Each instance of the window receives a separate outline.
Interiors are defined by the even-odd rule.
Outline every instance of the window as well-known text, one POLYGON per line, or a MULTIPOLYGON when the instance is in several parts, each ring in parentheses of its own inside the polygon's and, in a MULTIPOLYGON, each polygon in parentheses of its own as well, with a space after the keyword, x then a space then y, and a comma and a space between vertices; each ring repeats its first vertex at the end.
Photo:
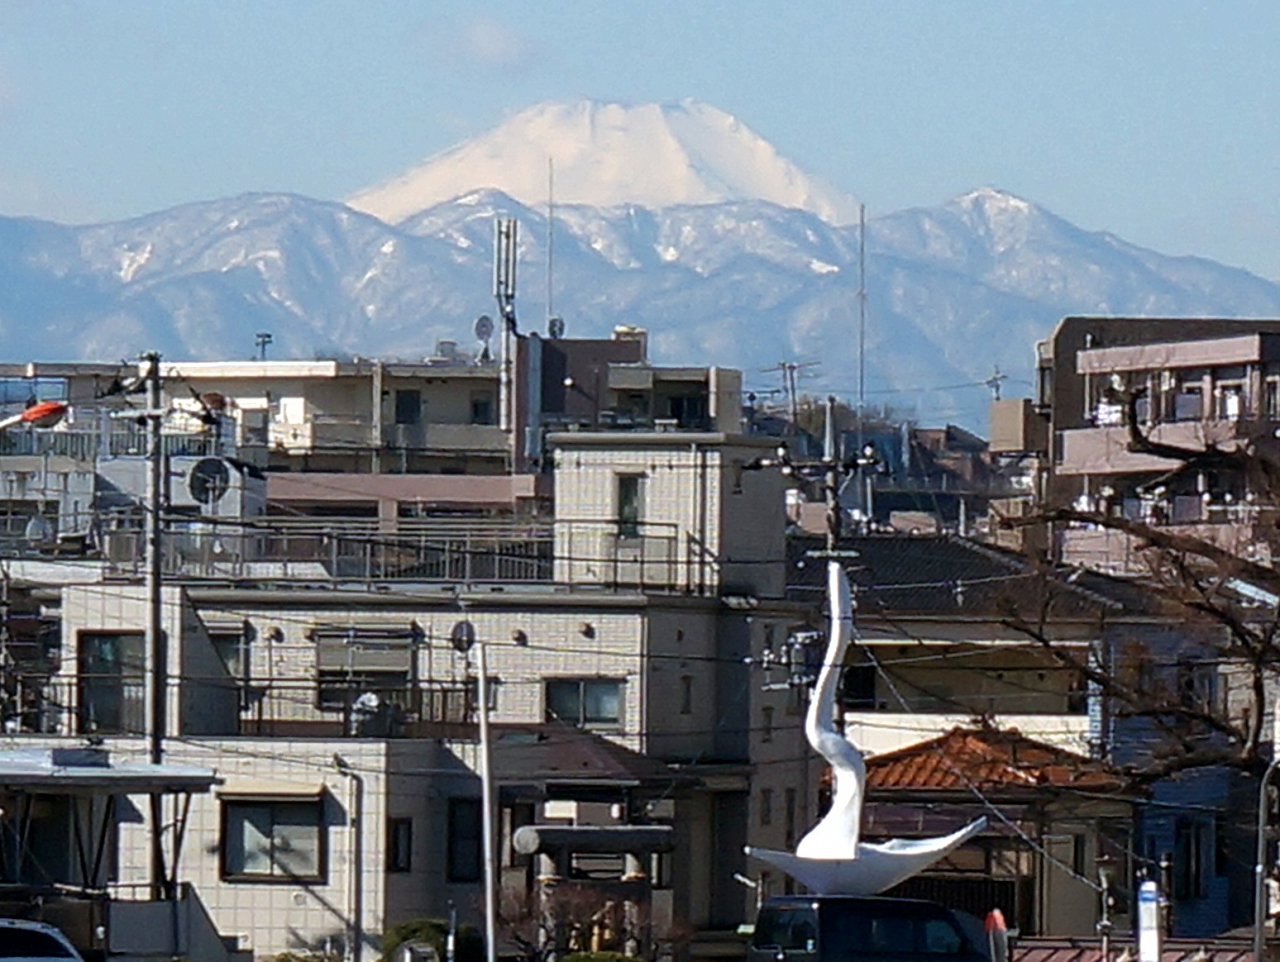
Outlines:
POLYGON ((1239 420, 1244 414, 1245 383, 1247 372, 1243 366, 1223 367, 1215 371, 1216 417, 1221 420, 1239 420))
POLYGON ((684 715, 692 714, 693 690, 693 676, 689 675, 683 675, 680 680, 681 682, 681 702, 680 713, 684 715))
POLYGON ((1206 869, 1205 858, 1207 823, 1197 819, 1179 818, 1175 824, 1174 847, 1174 896, 1180 899, 1193 899, 1202 897, 1205 893, 1206 869))
POLYGON ((322 800, 318 797, 313 800, 266 800, 239 801, 223 800, 222 876, 225 880, 268 881, 325 881, 325 837, 322 800))
POLYGON ((617 475, 617 520, 619 537, 628 538, 639 538, 643 514, 642 506, 643 496, 643 475, 617 475))
POLYGON ((471 401, 471 423, 478 425, 491 425, 495 423, 493 397, 488 393, 472 394, 471 401))
POLYGON ((482 873, 481 843, 482 839, 482 811, 481 800, 474 798, 450 798, 448 804, 447 878, 451 882, 474 882, 480 880, 482 873))
POLYGON ((387 818, 386 845, 386 872, 391 873, 403 873, 412 871, 412 819, 407 817, 387 818))
POLYGON ((1172 421, 1200 420, 1204 415, 1203 402, 1204 372, 1199 370, 1189 370, 1176 373, 1177 382, 1172 398, 1172 421))
POLYGON ((1088 870, 1087 861, 1087 836, 1082 834, 1073 834, 1072 839, 1072 866, 1074 873, 1078 876, 1086 876, 1088 870))
POLYGON ((773 793, 772 789, 765 788, 760 791, 760 801, 759 820, 761 826, 768 826, 772 824, 772 811, 773 793))
POLYGON ((877 702, 876 693, 877 673, 875 664, 857 664, 846 667, 843 672, 840 690, 840 703, 845 710, 856 710, 875 709, 877 702))
POLYGON ((579 726, 608 725, 619 725, 622 719, 622 681, 615 679, 558 679, 546 681, 545 690, 546 717, 548 721, 560 720, 579 726))
POLYGON ((115 633, 81 632, 78 638, 78 708, 79 729, 82 734, 98 733, 111 734, 144 732, 146 726, 144 689, 146 660, 144 635, 140 633, 115 633))
POLYGON ((395 390, 395 425, 416 425, 421 423, 422 404, 421 393, 417 390, 395 390))
POLYGON ((398 671, 320 669, 317 673, 317 707, 326 711, 341 711, 349 709, 362 696, 375 693, 382 702, 404 705, 408 699, 408 672, 398 671))
POLYGON ((774 734, 774 708, 771 706, 762 706, 762 717, 761 742, 772 742, 774 734))
POLYGON ((796 789, 792 787, 787 787, 784 794, 785 816, 785 844, 789 849, 794 847, 796 839, 797 799, 796 789))
POLYGON ((244 631, 211 631, 209 635, 210 641, 217 655, 231 677, 237 679, 241 678, 245 668, 244 657, 247 646, 244 631))
POLYGON ((1177 666, 1177 680, 1179 700, 1183 706, 1196 710, 1213 711, 1217 703, 1216 697, 1217 681, 1216 665, 1212 662, 1180 661, 1177 666))

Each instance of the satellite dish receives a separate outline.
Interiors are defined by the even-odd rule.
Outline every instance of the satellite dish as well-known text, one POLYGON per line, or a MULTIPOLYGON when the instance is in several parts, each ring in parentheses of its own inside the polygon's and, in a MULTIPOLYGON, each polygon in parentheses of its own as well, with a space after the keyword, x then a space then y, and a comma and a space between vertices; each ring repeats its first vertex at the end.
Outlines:
POLYGON ((53 543, 56 539, 56 532, 53 526, 47 518, 37 515, 28 520, 24 528, 23 536, 25 541, 33 545, 45 545, 53 543))
POLYGON ((487 315, 481 315, 476 321, 474 327, 474 332, 477 340, 487 343, 491 338, 494 332, 494 324, 491 318, 487 315))
POLYGON ((188 483, 188 491, 194 500, 207 507, 219 501, 227 491, 230 485, 230 472, 226 463, 220 458, 204 458, 197 462, 189 472, 188 483))
POLYGON ((474 644, 476 637, 474 625, 469 620, 461 620, 454 625, 450 633, 450 641, 456 651, 466 653, 474 644))
POLYGON ((559 339, 563 338, 565 331, 565 322, 563 318, 559 316, 552 316, 548 322, 548 330, 549 336, 553 339, 559 339))

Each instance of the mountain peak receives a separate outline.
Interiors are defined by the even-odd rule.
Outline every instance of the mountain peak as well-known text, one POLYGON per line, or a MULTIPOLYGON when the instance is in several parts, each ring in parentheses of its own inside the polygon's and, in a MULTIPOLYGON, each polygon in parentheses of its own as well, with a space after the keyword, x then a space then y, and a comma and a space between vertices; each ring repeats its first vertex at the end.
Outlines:
POLYGON ((856 221, 857 205, 853 198, 801 170, 759 135, 731 115, 711 105, 690 99, 670 104, 632 104, 591 101, 541 103, 520 112, 490 132, 437 155, 387 181, 361 191, 348 200, 349 205, 393 224, 480 187, 496 188, 528 206, 544 206, 548 197, 548 161, 554 164, 555 202, 606 208, 627 205, 655 209, 738 200, 759 200, 810 212, 833 224, 856 221))
POLYGON ((1012 193, 990 186, 983 186, 960 196, 954 199, 953 204, 967 211, 980 211, 987 216, 1004 213, 1019 214, 1023 215, 1033 213, 1039 209, 1034 204, 1012 193))

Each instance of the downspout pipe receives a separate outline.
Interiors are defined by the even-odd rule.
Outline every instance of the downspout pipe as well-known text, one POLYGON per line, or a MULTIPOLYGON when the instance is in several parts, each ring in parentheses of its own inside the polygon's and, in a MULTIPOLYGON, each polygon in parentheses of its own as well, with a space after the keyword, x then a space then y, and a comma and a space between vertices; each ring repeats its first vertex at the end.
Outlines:
POLYGON ((348 816, 351 832, 350 844, 348 944, 347 957, 351 962, 362 962, 364 933, 363 926, 363 827, 364 778, 344 759, 335 752, 333 758, 334 764, 338 771, 350 779, 349 806, 348 816))

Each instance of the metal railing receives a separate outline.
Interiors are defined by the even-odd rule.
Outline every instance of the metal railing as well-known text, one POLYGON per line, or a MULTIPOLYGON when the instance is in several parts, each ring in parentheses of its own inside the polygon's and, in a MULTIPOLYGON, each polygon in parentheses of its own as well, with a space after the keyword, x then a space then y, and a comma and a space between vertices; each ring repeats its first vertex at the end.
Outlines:
MULTIPOLYGON (((311 671, 289 678, 243 680, 231 677, 187 678, 175 683, 192 690, 201 704, 200 735, 236 735, 293 738, 373 738, 474 737, 477 718, 476 684, 465 679, 403 679, 394 683, 353 674, 346 682, 311 671)), ((4 735, 143 735, 146 730, 144 681, 134 676, 100 674, 75 678, 54 676, 28 679, 17 697, 1 699, 4 735)), ((184 715, 170 721, 185 733, 184 715)))
MULTIPOLYGON (((78 461, 92 461, 100 457, 145 457, 147 453, 147 438, 144 430, 130 424, 115 426, 109 431, 87 430, 0 431, 0 456, 37 456, 63 457, 78 461)), ((229 438, 204 433, 196 434, 177 433, 164 435, 162 439, 164 453, 169 456, 201 457, 234 454, 236 444, 229 438)))
MULTIPOLYGON (((401 519, 394 530, 387 530, 375 519, 270 518, 255 522, 199 523, 173 527, 164 535, 164 576, 179 579, 380 582, 514 583, 582 585, 663 590, 695 590, 700 584, 715 585, 716 559, 683 538, 675 523, 558 520, 532 522, 418 519, 401 519)), ((131 578, 143 575, 142 528, 119 524, 101 533, 102 552, 110 577, 131 578)))

